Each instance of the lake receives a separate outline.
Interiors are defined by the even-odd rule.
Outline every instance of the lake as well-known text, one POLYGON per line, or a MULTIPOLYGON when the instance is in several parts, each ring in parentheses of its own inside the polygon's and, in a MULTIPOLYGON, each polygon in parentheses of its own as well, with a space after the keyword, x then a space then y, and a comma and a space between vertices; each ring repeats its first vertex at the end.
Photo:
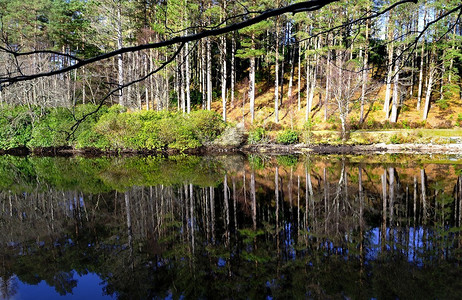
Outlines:
POLYGON ((177 299, 217 298, 228 299, 325 299, 462 299, 462 157, 455 155, 395 155, 345 155, 268 156, 258 155, 82 158, 0 156, 0 219, 2 231, 0 238, 0 292, 3 299, 150 299, 154 298, 177 299))

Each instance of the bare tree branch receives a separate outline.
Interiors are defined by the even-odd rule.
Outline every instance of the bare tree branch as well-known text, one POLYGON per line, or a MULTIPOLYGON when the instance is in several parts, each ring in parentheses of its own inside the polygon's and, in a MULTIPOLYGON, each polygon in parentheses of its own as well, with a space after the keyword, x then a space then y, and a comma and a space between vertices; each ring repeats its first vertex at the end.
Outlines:
POLYGON ((100 99, 99 103, 96 109, 86 114, 79 118, 75 118, 76 123, 73 124, 66 138, 67 140, 71 139, 78 128, 82 122, 86 120, 90 116, 98 112, 104 104, 105 101, 111 96, 121 91, 125 88, 139 82, 143 81, 149 77, 163 69, 173 61, 179 54, 183 48, 186 43, 182 42, 178 48, 172 55, 169 59, 162 63, 159 67, 145 75, 137 79, 121 85, 107 93, 104 97, 100 99))
MULTIPOLYGON (((147 49, 154 49, 171 46, 176 44, 185 43, 202 39, 207 37, 220 35, 245 28, 258 23, 269 18, 288 13, 295 13, 303 11, 315 11, 331 3, 341 1, 339 0, 314 0, 310 1, 305 1, 279 8, 271 9, 263 12, 257 16, 249 19, 220 28, 209 30, 205 30, 199 33, 175 37, 171 39, 159 42, 143 44, 135 46, 122 48, 104 54, 80 61, 70 66, 48 72, 42 72, 26 75, 22 74, 17 76, 6 76, 0 77, 0 86, 6 86, 17 82, 26 81, 42 77, 46 77, 64 73, 77 69, 95 62, 103 60, 122 54, 130 52, 134 52, 147 49)), ((42 51, 33 51, 28 54, 43 53, 42 51)), ((412 2, 417 0, 404 0, 404 2, 412 2)), ((16 57, 21 54, 15 53, 16 57)))

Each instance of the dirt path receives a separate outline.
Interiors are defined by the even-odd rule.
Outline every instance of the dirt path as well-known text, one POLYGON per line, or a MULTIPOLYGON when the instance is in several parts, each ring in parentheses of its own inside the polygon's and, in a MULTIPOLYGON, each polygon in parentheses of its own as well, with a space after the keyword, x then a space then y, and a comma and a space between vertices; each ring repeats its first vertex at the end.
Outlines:
POLYGON ((246 145, 241 148, 241 151, 248 153, 282 154, 298 153, 337 154, 350 154, 373 153, 381 154, 386 153, 420 154, 458 154, 462 155, 462 144, 448 144, 444 145, 432 144, 390 144, 380 143, 382 144, 364 145, 307 145, 303 144, 291 145, 279 145, 275 144, 255 145, 246 145))

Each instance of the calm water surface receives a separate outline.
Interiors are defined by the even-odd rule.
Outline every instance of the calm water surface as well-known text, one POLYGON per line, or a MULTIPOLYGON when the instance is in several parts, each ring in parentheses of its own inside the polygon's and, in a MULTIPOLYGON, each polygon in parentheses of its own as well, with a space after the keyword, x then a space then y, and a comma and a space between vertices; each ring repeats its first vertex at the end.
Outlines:
POLYGON ((148 299, 157 298, 178 299, 217 298, 230 299, 346 299, 462 299, 462 158, 455 156, 315 156, 303 156, 145 157, 111 158, 52 158, 0 156, 0 296, 5 299, 148 299))

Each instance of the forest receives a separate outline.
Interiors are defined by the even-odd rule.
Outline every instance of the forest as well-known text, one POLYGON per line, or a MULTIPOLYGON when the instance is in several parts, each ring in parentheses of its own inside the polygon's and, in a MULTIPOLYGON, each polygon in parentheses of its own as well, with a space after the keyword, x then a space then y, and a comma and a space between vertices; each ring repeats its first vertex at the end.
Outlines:
POLYGON ((372 0, 350 1, 319 0, 299 2, 279 0, 208 1, 175 0, 167 1, 108 0, 97 1, 68 0, 0 0, 0 129, 0 148, 60 146, 145 149, 170 148, 186 149, 203 145, 220 135, 227 126, 243 123, 252 142, 279 140, 283 143, 308 142, 306 132, 313 130, 339 130, 341 141, 347 140, 349 130, 404 128, 455 128, 462 124, 461 77, 462 65, 462 4, 456 0, 397 1, 391 0, 372 0))

